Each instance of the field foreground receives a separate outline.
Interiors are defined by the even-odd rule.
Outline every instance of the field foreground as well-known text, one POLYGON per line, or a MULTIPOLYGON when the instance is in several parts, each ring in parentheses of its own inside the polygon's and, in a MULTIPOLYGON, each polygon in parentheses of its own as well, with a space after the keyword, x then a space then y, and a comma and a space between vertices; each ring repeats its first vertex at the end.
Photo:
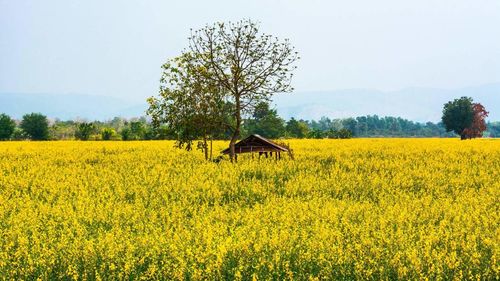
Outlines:
MULTIPOLYGON (((238 164, 205 162, 200 151, 190 153, 172 148, 172 142, 0 142, 0 275, 0 279, 72 278, 77 279, 253 279, 380 279, 442 279, 500 279, 500 140, 463 141, 446 139, 353 139, 349 140, 291 140, 297 160, 253 159, 241 156, 238 164)), ((227 142, 217 142, 214 147, 221 150, 227 142)))

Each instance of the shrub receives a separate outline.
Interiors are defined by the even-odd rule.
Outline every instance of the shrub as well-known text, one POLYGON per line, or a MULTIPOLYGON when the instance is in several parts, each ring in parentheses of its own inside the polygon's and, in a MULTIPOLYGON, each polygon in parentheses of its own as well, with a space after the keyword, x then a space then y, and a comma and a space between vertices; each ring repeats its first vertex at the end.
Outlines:
POLYGON ((103 128, 101 131, 101 136, 102 140, 110 140, 115 137, 116 133, 114 129, 110 128, 103 128))

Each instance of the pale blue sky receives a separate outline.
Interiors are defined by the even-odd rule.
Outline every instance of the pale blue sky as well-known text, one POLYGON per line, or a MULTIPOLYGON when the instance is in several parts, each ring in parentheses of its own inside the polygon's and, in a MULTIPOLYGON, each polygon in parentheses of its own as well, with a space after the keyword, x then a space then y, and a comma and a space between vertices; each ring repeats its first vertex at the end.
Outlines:
POLYGON ((261 31, 290 39, 302 56, 294 83, 296 91, 328 90, 354 88, 371 88, 383 90, 395 90, 408 87, 457 88, 500 82, 500 0, 422 0, 404 1, 400 0, 302 1, 297 0, 219 1, 108 1, 0 0, 0 92, 55 93, 74 93, 112 96, 135 100, 156 94, 160 75, 160 66, 167 58, 175 56, 186 46, 190 28, 198 28, 207 23, 248 18, 261 22, 261 31))

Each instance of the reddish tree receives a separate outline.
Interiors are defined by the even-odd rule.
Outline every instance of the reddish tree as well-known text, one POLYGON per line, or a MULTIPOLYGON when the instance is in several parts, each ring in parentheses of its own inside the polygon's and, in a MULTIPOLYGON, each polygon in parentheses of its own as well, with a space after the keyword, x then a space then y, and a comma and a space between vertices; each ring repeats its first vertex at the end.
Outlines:
POLYGON ((470 127, 464 129, 464 133, 465 137, 469 139, 476 138, 480 138, 482 137, 482 133, 486 130, 486 124, 485 120, 489 113, 485 110, 484 106, 479 103, 474 103, 473 106, 473 121, 470 127))

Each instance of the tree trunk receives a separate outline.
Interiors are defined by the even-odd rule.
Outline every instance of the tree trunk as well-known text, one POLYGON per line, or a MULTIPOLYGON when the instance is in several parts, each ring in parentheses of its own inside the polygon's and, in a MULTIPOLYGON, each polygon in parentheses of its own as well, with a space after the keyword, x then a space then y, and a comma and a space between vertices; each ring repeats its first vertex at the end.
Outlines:
POLYGON ((466 140, 466 135, 467 134, 463 133, 461 135, 461 140, 466 140))
POLYGON ((205 158, 205 160, 208 160, 208 150, 207 137, 208 136, 204 135, 203 140, 203 147, 205 158))
POLYGON ((234 156, 236 155, 235 150, 235 145, 236 141, 238 138, 240 133, 241 121, 241 114, 240 109, 241 111, 241 105, 239 96, 237 94, 235 102, 236 110, 235 114, 236 120, 235 129, 233 133, 232 137, 230 141, 230 154, 231 162, 237 162, 237 158, 234 156))
POLYGON ((212 162, 213 158, 213 138, 214 137, 210 136, 210 159, 212 162))

